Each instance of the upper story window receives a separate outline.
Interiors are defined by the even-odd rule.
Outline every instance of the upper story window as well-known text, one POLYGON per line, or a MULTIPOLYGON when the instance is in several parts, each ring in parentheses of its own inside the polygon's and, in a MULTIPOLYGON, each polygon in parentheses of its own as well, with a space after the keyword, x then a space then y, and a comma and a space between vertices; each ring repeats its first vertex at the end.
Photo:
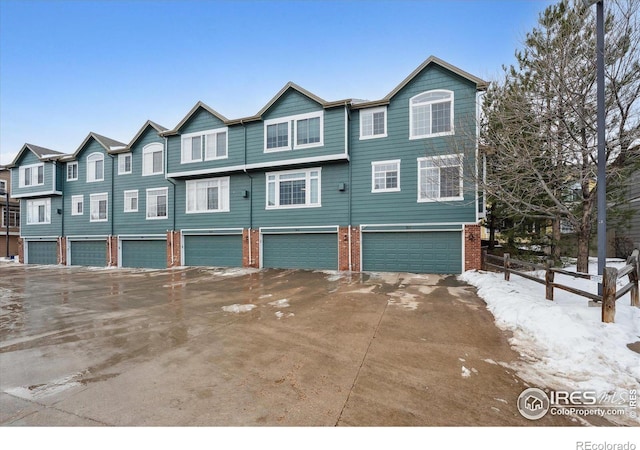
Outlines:
POLYGON ((387 137, 386 114, 387 108, 385 107, 362 109, 360 112, 360 140, 383 137, 387 137))
POLYGON ((152 189, 147 189, 146 216, 147 219, 166 219, 168 216, 168 211, 167 207, 168 201, 168 188, 156 188, 152 189))
POLYGON ((400 160, 393 160, 391 161, 384 161, 372 162, 372 192, 385 192, 400 191, 400 160))
POLYGON ((309 147, 323 146, 323 111, 280 118, 266 120, 264 123, 264 151, 266 152, 308 148, 309 147))
POLYGON ((0 180, 0 191, 3 191, 1 192, 6 193, 7 191, 7 182, 4 180, 0 180))
POLYGON ((69 162, 66 164, 67 174, 67 181, 74 181, 78 179, 78 162, 69 162))
POLYGON ((72 204, 71 214, 72 216, 77 215, 83 215, 83 195, 73 195, 71 198, 71 206, 72 204))
POLYGON ((192 213, 225 212, 229 212, 229 189, 230 177, 215 178, 186 181, 186 213, 192 213))
POLYGON ((143 149, 142 172, 143 176, 155 175, 163 173, 163 144, 159 143, 153 143, 146 145, 143 149))
POLYGON ((104 155, 101 153, 91 153, 87 158, 87 182, 104 181, 104 155))
POLYGON ((101 222, 108 221, 108 193, 102 193, 98 194, 90 194, 90 222, 101 222))
POLYGON ((266 173, 267 185, 267 196, 266 209, 286 208, 307 207, 317 207, 321 206, 321 197, 320 168, 312 168, 314 169, 289 171, 266 173))
POLYGON ((448 155, 446 156, 438 156, 423 158, 418 158, 418 201, 422 202, 463 200, 463 155, 448 155))
POLYGON ((132 174, 132 153, 122 153, 118 155, 118 175, 127 174, 132 174))
POLYGON ((27 187, 40 185, 44 185, 44 164, 34 164, 36 165, 31 165, 20 167, 19 176, 19 187, 27 187))
POLYGON ((124 212, 138 212, 138 190, 124 190, 124 212))
POLYGON ((228 132, 228 128, 222 128, 218 129, 210 130, 194 133, 186 134, 182 136, 181 145, 181 163, 187 163, 196 162, 227 158, 228 154, 227 148, 228 144, 227 140, 228 132))
POLYGON ((48 198, 46 199, 27 200, 26 204, 27 206, 27 225, 36 224, 51 224, 51 200, 48 198))
POLYGON ((444 90, 435 90, 422 93, 410 99, 410 139, 440 136, 445 135, 452 134, 454 114, 453 115, 454 95, 452 91, 444 90))

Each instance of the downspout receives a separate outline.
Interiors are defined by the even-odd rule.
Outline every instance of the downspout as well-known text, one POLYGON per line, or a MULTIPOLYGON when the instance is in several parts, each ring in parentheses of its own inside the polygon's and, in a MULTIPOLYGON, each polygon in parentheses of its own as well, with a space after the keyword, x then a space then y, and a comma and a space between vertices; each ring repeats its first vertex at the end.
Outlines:
POLYGON ((114 208, 115 200, 114 194, 115 170, 114 164, 115 156, 107 152, 112 161, 111 174, 111 191, 110 195, 111 201, 111 206, 110 210, 111 222, 110 226, 111 230, 108 240, 108 253, 109 267, 112 267, 113 263, 112 252, 112 238, 114 234, 114 214, 115 206, 114 208))
POLYGON ((174 246, 175 244, 174 239, 174 235, 176 227, 176 184, 168 175, 168 138, 165 136, 163 136, 165 142, 164 149, 164 166, 165 180, 172 184, 172 193, 173 191, 172 200, 173 205, 172 210, 172 220, 171 239, 170 243, 171 247, 171 264, 173 268, 175 261, 175 255, 174 246))
MULTIPOLYGON (((61 223, 61 232, 60 241, 59 248, 60 246, 59 256, 61 263, 63 260, 62 243, 65 238, 64 228, 65 206, 65 189, 66 183, 62 184, 61 195, 62 206, 61 223)), ((54 176, 57 178, 57 163, 56 161, 53 162, 54 168, 54 176)), ((65 249, 66 251, 66 244, 65 249)), ((56 180, 57 185, 57 179, 56 180)), ((56 190, 58 189, 53 189, 56 190)))
MULTIPOLYGON (((351 160, 347 158, 348 166, 348 187, 347 185, 348 193, 348 244, 349 248, 348 255, 348 263, 349 271, 351 272, 353 268, 352 259, 352 240, 351 236, 352 224, 352 190, 351 186, 352 180, 352 173, 351 160)), ((349 126, 350 111, 347 106, 347 102, 345 102, 345 152, 348 156, 349 151, 350 133, 349 126)))
POLYGON ((249 198, 250 203, 249 214, 249 220, 248 243, 248 257, 250 267, 253 263, 252 246, 252 238, 253 220, 252 216, 253 208, 253 178, 248 172, 246 168, 247 162, 247 143, 246 126, 242 120, 240 120, 240 123, 243 127, 243 146, 244 154, 243 169, 244 173, 248 176, 250 181, 249 198))

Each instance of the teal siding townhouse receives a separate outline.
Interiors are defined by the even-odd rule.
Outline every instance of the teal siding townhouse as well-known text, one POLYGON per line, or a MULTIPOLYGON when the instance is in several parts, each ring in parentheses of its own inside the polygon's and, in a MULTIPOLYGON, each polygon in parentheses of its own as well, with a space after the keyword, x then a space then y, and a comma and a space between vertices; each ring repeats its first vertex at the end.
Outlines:
POLYGON ((432 56, 382 99, 371 101, 348 99, 328 102, 290 81, 254 116, 231 120, 199 101, 172 130, 147 120, 128 145, 92 132, 72 155, 25 144, 11 165, 14 194, 22 203, 20 260, 25 263, 158 268, 181 266, 241 267, 363 271, 394 271, 424 273, 457 273, 480 266, 480 219, 485 208, 470 171, 476 171, 478 94, 486 89, 486 82, 432 56))

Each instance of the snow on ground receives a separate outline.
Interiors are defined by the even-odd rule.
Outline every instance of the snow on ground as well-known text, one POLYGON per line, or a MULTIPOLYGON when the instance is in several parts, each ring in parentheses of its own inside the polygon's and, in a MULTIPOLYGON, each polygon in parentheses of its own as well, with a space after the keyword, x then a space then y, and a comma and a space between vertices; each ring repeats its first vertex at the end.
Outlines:
MULTIPOLYGON (((514 368, 520 377, 535 387, 574 390, 595 390, 601 393, 627 393, 631 389, 640 389, 640 355, 626 345, 640 341, 640 308, 630 307, 630 293, 622 297, 616 302, 615 323, 607 324, 601 322, 601 307, 589 307, 587 299, 559 289, 554 290, 555 301, 545 300, 545 286, 512 274, 510 282, 504 281, 504 274, 478 271, 469 271, 460 275, 460 279, 477 287, 479 295, 485 300, 499 327, 512 333, 510 340, 511 346, 522 355, 523 361, 514 368)), ((597 294, 597 282, 556 274, 555 282, 597 294)), ((623 260, 608 260, 607 266, 621 267, 625 264, 623 260)), ((591 274, 597 274, 597 260, 591 259, 589 269, 591 274)), ((618 281, 620 287, 628 283, 628 276, 618 281)), ((575 272, 575 265, 566 269, 575 272)), ((544 273, 539 273, 540 278, 544 278, 544 273)))
POLYGON ((256 307, 256 305, 252 304, 232 304, 234 305, 223 306, 222 309, 223 311, 228 312, 237 313, 246 312, 250 311, 256 307))

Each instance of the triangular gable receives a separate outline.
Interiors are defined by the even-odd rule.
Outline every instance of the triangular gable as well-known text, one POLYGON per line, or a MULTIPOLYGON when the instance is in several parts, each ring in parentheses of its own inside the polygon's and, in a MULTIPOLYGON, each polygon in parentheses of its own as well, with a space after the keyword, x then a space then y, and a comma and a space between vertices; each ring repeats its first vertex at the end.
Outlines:
POLYGON ((33 153, 40 161, 45 161, 58 159, 66 154, 64 153, 46 148, 27 143, 25 143, 12 162, 5 167, 10 168, 15 167, 22 157, 25 151, 29 151, 33 153))
POLYGON ((147 120, 145 123, 136 134, 130 142, 126 147, 127 148, 117 151, 112 151, 112 153, 117 153, 129 151, 135 144, 144 134, 148 128, 152 128, 159 134, 166 132, 168 129, 150 120, 147 120))
POLYGON ((221 121, 225 123, 229 121, 228 119, 207 105, 200 101, 199 100, 196 104, 182 120, 177 124, 175 128, 162 132, 162 136, 174 135, 179 133, 179 131, 198 110, 202 109, 208 112, 217 118, 221 121))
POLYGON ((372 107, 372 106, 388 104, 393 97, 430 65, 435 64, 467 80, 476 85, 476 90, 481 91, 487 90, 488 84, 489 83, 443 60, 432 55, 419 66, 410 74, 388 94, 383 98, 378 100, 359 102, 354 102, 352 106, 356 109, 372 107))
POLYGON ((70 159, 76 159, 77 157, 89 142, 92 138, 94 140, 104 148, 106 152, 113 152, 127 147, 127 145, 123 143, 107 137, 98 134, 91 131, 76 151, 75 151, 70 159))
POLYGON ((324 107, 327 103, 325 100, 308 91, 292 82, 288 82, 257 114, 256 113, 256 117, 260 117, 264 115, 285 93, 291 89, 295 90, 301 94, 314 101, 324 107))

